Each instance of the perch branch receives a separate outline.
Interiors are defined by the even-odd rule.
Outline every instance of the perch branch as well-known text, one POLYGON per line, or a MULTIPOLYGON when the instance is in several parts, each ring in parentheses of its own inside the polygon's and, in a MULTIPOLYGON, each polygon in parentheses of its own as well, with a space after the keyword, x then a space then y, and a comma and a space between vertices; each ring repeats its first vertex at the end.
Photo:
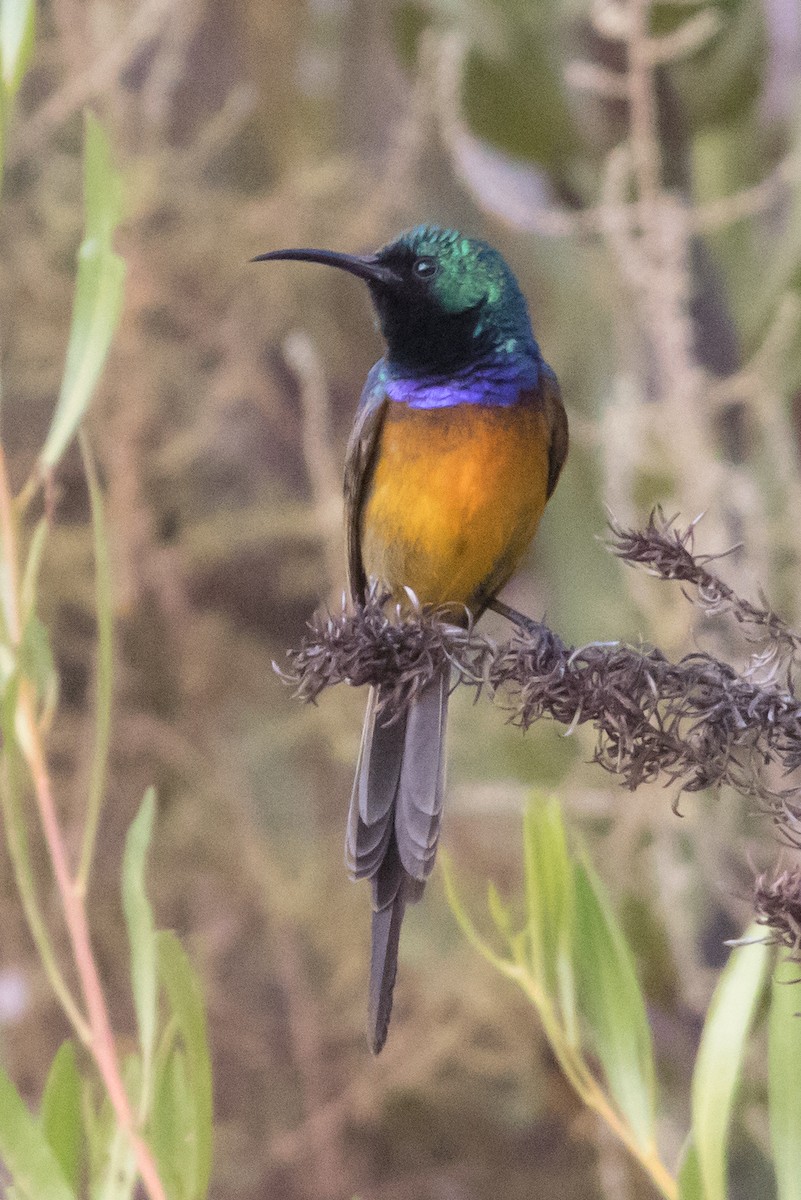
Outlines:
POLYGON ((661 779, 682 793, 727 785, 758 802, 786 842, 801 847, 801 783, 778 787, 775 781, 801 769, 801 705, 789 674, 801 637, 769 609, 741 598, 709 568, 711 556, 692 553, 693 525, 683 531, 655 511, 645 531, 627 531, 613 525, 612 549, 621 558, 666 580, 677 580, 696 588, 696 601, 708 612, 731 616, 738 627, 765 639, 777 656, 784 651, 787 668, 781 679, 776 668, 758 683, 754 667, 742 673, 710 654, 695 652, 673 662, 656 647, 609 642, 570 647, 549 628, 496 600, 491 607, 514 623, 515 631, 507 642, 497 642, 467 626, 451 624, 452 613, 425 610, 411 604, 391 606, 376 590, 356 607, 316 617, 300 647, 289 652, 289 666, 279 672, 300 699, 313 703, 326 688, 343 682, 355 686, 380 683, 386 708, 401 711, 431 681, 444 661, 450 662, 456 680, 498 700, 512 722, 525 729, 546 715, 569 729, 589 723, 597 735, 592 759, 631 789, 661 779))

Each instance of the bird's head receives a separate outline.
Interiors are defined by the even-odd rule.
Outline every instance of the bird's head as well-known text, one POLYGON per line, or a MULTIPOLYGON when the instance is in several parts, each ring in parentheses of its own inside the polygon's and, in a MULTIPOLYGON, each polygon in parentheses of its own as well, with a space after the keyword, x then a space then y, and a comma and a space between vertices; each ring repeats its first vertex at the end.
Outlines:
POLYGON ((362 256, 343 254, 326 250, 294 249, 270 252, 253 261, 288 259, 330 264, 366 280, 388 349, 387 360, 395 369, 416 373, 448 373, 493 355, 539 356, 539 350, 533 336, 526 303, 514 275, 499 252, 486 243, 437 226, 421 226, 402 234, 374 254, 362 256))

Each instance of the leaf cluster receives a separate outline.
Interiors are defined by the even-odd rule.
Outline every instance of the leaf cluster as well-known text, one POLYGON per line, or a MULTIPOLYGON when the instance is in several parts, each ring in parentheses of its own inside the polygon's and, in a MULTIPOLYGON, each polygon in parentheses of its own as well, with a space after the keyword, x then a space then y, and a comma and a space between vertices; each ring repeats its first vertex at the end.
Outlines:
MULTIPOLYGON (((469 940, 496 969, 519 986, 534 1006, 555 1057, 582 1101, 604 1121, 667 1200, 726 1200, 728 1150, 743 1063, 763 1002, 774 954, 753 927, 731 954, 708 1009, 693 1072, 690 1129, 675 1172, 665 1165, 658 1148, 658 1102, 655 1055, 645 1004, 633 957, 609 899, 585 854, 571 854, 558 800, 539 796, 526 809, 523 825, 525 913, 520 927, 492 884, 488 892, 488 910, 502 949, 500 953, 478 931, 458 895, 451 867, 446 861, 446 886, 452 910, 469 940)), ((796 1200, 801 1173, 801 1110, 794 1101, 797 1079, 791 1076, 801 1056, 801 1025, 792 1019, 791 989, 786 986, 792 965, 782 960, 771 985, 768 1023, 769 1113, 779 1200, 796 1200)))
MULTIPOLYGON (((199 982, 186 954, 174 933, 156 930, 146 890, 145 867, 153 826, 155 795, 149 790, 127 837, 122 879, 124 907, 130 948, 130 969, 138 1031, 138 1051, 127 1054, 121 1068, 128 1093, 136 1105, 139 1128, 152 1146, 167 1195, 173 1200, 201 1200, 207 1193, 211 1169, 212 1112, 211 1071, 204 1009, 199 982)), ((13 1183, 8 1200, 69 1200, 87 1194, 107 1200, 131 1200, 137 1180, 137 1162, 132 1146, 79 1044, 70 1038, 61 1045, 50 1068, 38 1116, 30 1112, 6 1072, 0 1066, 0 1153, 13 1183)))
MULTIPOLYGON (((91 114, 86 114, 83 158, 85 231, 79 250, 72 322, 62 384, 49 429, 27 482, 16 497, 11 492, 4 445, 0 447, 0 788, 4 829, 21 902, 43 968, 76 1036, 62 1044, 52 1063, 38 1116, 32 1115, 5 1069, 0 1065, 0 1157, 11 1182, 4 1194, 15 1200, 72 1200, 84 1194, 102 1200, 131 1200, 140 1179, 151 1200, 204 1200, 211 1169, 211 1076, 204 1010, 198 980, 175 935, 156 930, 146 888, 146 863, 153 832, 156 794, 150 789, 128 834, 122 872, 123 904, 130 948, 130 972, 139 1047, 120 1061, 90 936, 86 901, 105 786, 113 688, 112 594, 103 502, 92 456, 80 427, 105 363, 122 308, 125 267, 111 245, 121 213, 122 186, 102 127, 91 114), (39 576, 51 522, 52 474, 77 434, 80 440, 91 506, 95 561, 98 646, 94 751, 77 867, 73 869, 55 802, 45 743, 57 707, 58 689, 48 631, 39 618, 39 576), (28 807, 38 814, 67 934, 71 971, 65 971, 34 869, 28 842, 28 807), (43 490, 44 512, 29 535, 26 518, 43 490), (80 980, 80 995, 67 980, 72 973, 80 980)), ((0 0, 0 124, 4 133, 33 45, 35 14, 34 0, 0 0)))

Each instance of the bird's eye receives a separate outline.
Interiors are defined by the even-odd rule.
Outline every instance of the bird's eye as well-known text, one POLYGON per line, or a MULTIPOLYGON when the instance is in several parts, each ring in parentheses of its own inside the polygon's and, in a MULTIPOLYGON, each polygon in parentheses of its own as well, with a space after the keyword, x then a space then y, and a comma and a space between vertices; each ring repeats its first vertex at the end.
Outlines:
POLYGON ((439 265, 436 259, 432 257, 426 256, 415 260, 412 270, 417 277, 427 279, 436 275, 439 269, 439 265))

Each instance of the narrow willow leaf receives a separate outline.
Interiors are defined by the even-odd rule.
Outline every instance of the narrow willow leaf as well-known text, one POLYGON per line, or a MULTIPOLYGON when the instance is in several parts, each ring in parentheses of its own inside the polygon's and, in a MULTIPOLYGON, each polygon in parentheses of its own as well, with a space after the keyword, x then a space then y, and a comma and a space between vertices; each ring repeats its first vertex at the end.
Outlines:
POLYGON ((487 888, 487 904, 490 915, 499 932, 508 938, 513 936, 511 909, 502 899, 494 883, 490 882, 487 888))
POLYGON ((121 213, 121 179, 112 164, 107 140, 100 124, 91 114, 87 114, 85 125, 84 160, 84 190, 85 232, 79 255, 72 323, 62 386, 48 435, 40 455, 40 466, 51 469, 58 462, 78 428, 100 375, 121 313, 125 270, 124 261, 112 250, 112 238, 121 213))
POLYGON ((27 622, 30 615, 35 612, 38 580, 48 529, 48 521, 46 517, 42 517, 37 523, 31 539, 22 582, 20 599, 21 617, 23 624, 27 622))
POLYGON ((132 1200, 137 1175, 135 1157, 130 1145, 130 1140, 125 1132, 115 1124, 109 1126, 111 1139, 106 1151, 107 1156, 105 1171, 94 1183, 91 1189, 91 1200, 132 1200))
POLYGON ((176 1022, 185 1053, 188 1098, 187 1132, 179 1151, 185 1156, 186 1170, 181 1170, 181 1177, 187 1181, 188 1193, 192 1200, 204 1200, 207 1194, 211 1170, 212 1150, 212 1092, 211 1069, 205 1014, 200 983, 177 937, 170 932, 161 931, 157 934, 159 974, 168 996, 171 1010, 176 1022))
POLYGON ((68 1183, 73 1190, 78 1190, 83 1144, 82 1117, 82 1082, 78 1071, 75 1047, 68 1039, 59 1047, 48 1074, 43 1096, 40 1115, 42 1129, 68 1183))
MULTIPOLYGON (((734 948, 722 973, 708 1010, 694 1070, 692 1088, 692 1126, 705 1200, 727 1200, 727 1140, 737 1085, 752 1023, 764 986, 771 955, 770 949, 759 941, 734 948)), ((759 938, 760 930, 753 925, 745 937, 759 938)))
POLYGON ((195 1200, 197 1184, 192 1156, 186 1154, 186 1146, 192 1142, 195 1116, 185 1050, 180 1045, 175 1047, 164 1063, 158 1077, 155 1088, 151 1140, 161 1176, 170 1197, 176 1200, 195 1200))
MULTIPOLYGON (((0 84, 0 188, 2 185, 2 180, 4 172, 5 160, 6 138, 7 128, 10 122, 11 103, 4 87, 0 84)), ((2 390, 0 387, 0 408, 2 405, 2 390)))
POLYGON ((782 960, 776 967, 771 987, 768 1057, 769 1067, 769 1115, 778 1200, 801 1200, 801 1103, 799 1099, 799 1086, 801 1082, 801 970, 799 964, 782 960))
POLYGON ((31 1114, 16 1090, 12 1081, 0 1065, 0 1156, 20 1197, 24 1200, 75 1200, 75 1194, 68 1184, 58 1160, 39 1122, 31 1114))
POLYGON ((30 60, 34 48, 36 8, 35 0, 0 0, 0 62, 2 69, 2 81, 4 90, 7 96, 13 97, 17 92, 30 60))
POLYGON ((144 1118, 148 1110, 151 1088, 153 1056, 156 1036, 158 979, 156 938, 152 912, 146 893, 146 862, 152 834, 155 805, 155 791, 150 787, 145 794, 139 811, 128 832, 123 860, 122 881, 123 904, 130 946, 131 964, 131 978, 142 1059, 140 1118, 144 1118))
POLYGON ((81 432, 79 439, 89 493, 92 519, 95 568, 95 602, 97 626, 97 651, 95 717, 95 742, 86 819, 78 881, 86 889, 91 868, 101 808, 104 797, 111 729, 113 690, 113 602, 111 572, 103 500, 92 455, 87 439, 81 432))
POLYGON ((83 1126, 86 1139, 88 1155, 88 1171, 90 1196, 94 1197, 99 1187, 99 1181, 104 1174, 109 1156, 109 1148, 114 1135, 116 1123, 113 1111, 107 1096, 93 1079, 86 1079, 83 1088, 83 1126))
POLYGON ((524 859, 527 914, 527 930, 530 942, 532 971, 543 990, 553 999, 558 999, 568 1037, 574 1045, 577 1037, 576 1003, 573 973, 573 939, 574 935, 573 866, 568 855, 566 836, 559 803, 555 797, 547 797, 529 805, 524 816, 524 859))
POLYGON ((645 1006, 631 953, 602 886, 586 862, 575 866, 576 942, 576 970, 579 986, 580 1011, 589 1025, 613 1098, 632 1129, 639 1146, 646 1151, 653 1147, 655 1134, 655 1079, 652 1044, 645 1006))
POLYGON ((26 621, 19 650, 19 664, 21 673, 34 684, 37 700, 41 702, 52 689, 55 673, 55 668, 48 631, 37 615, 32 612, 26 621))
POLYGON ((678 1184, 678 1200, 704 1200, 704 1195, 697 1153, 691 1138, 685 1144, 677 1180, 678 1184))
POLYGON ((180 1162, 188 1159, 181 1142, 187 1131, 180 1128, 173 1089, 174 1081, 174 1065, 176 1058, 183 1055, 182 1046, 173 1044, 169 1054, 157 1063, 155 1078, 149 1140, 156 1160, 159 1174, 171 1200, 186 1200, 186 1180, 181 1178, 180 1162))
POLYGON ((468 941, 494 967, 503 973, 507 973, 510 963, 494 952, 487 942, 481 936, 466 911, 457 890, 450 859, 446 851, 442 851, 439 856, 448 904, 457 922, 468 941))
MULTIPOLYGON (((109 1111, 110 1106, 103 1105, 111 1120, 101 1120, 97 1131, 106 1138, 105 1145, 100 1148, 99 1170, 91 1188, 91 1200, 132 1200, 137 1180, 136 1158, 129 1137, 109 1111)), ((141 1064, 138 1055, 127 1055, 122 1064, 123 1081, 128 1095, 136 1095, 142 1091, 141 1064)))
POLYGON ((16 680, 17 661, 16 656, 9 646, 4 644, 0 643, 0 701, 5 695, 7 690, 16 680))

